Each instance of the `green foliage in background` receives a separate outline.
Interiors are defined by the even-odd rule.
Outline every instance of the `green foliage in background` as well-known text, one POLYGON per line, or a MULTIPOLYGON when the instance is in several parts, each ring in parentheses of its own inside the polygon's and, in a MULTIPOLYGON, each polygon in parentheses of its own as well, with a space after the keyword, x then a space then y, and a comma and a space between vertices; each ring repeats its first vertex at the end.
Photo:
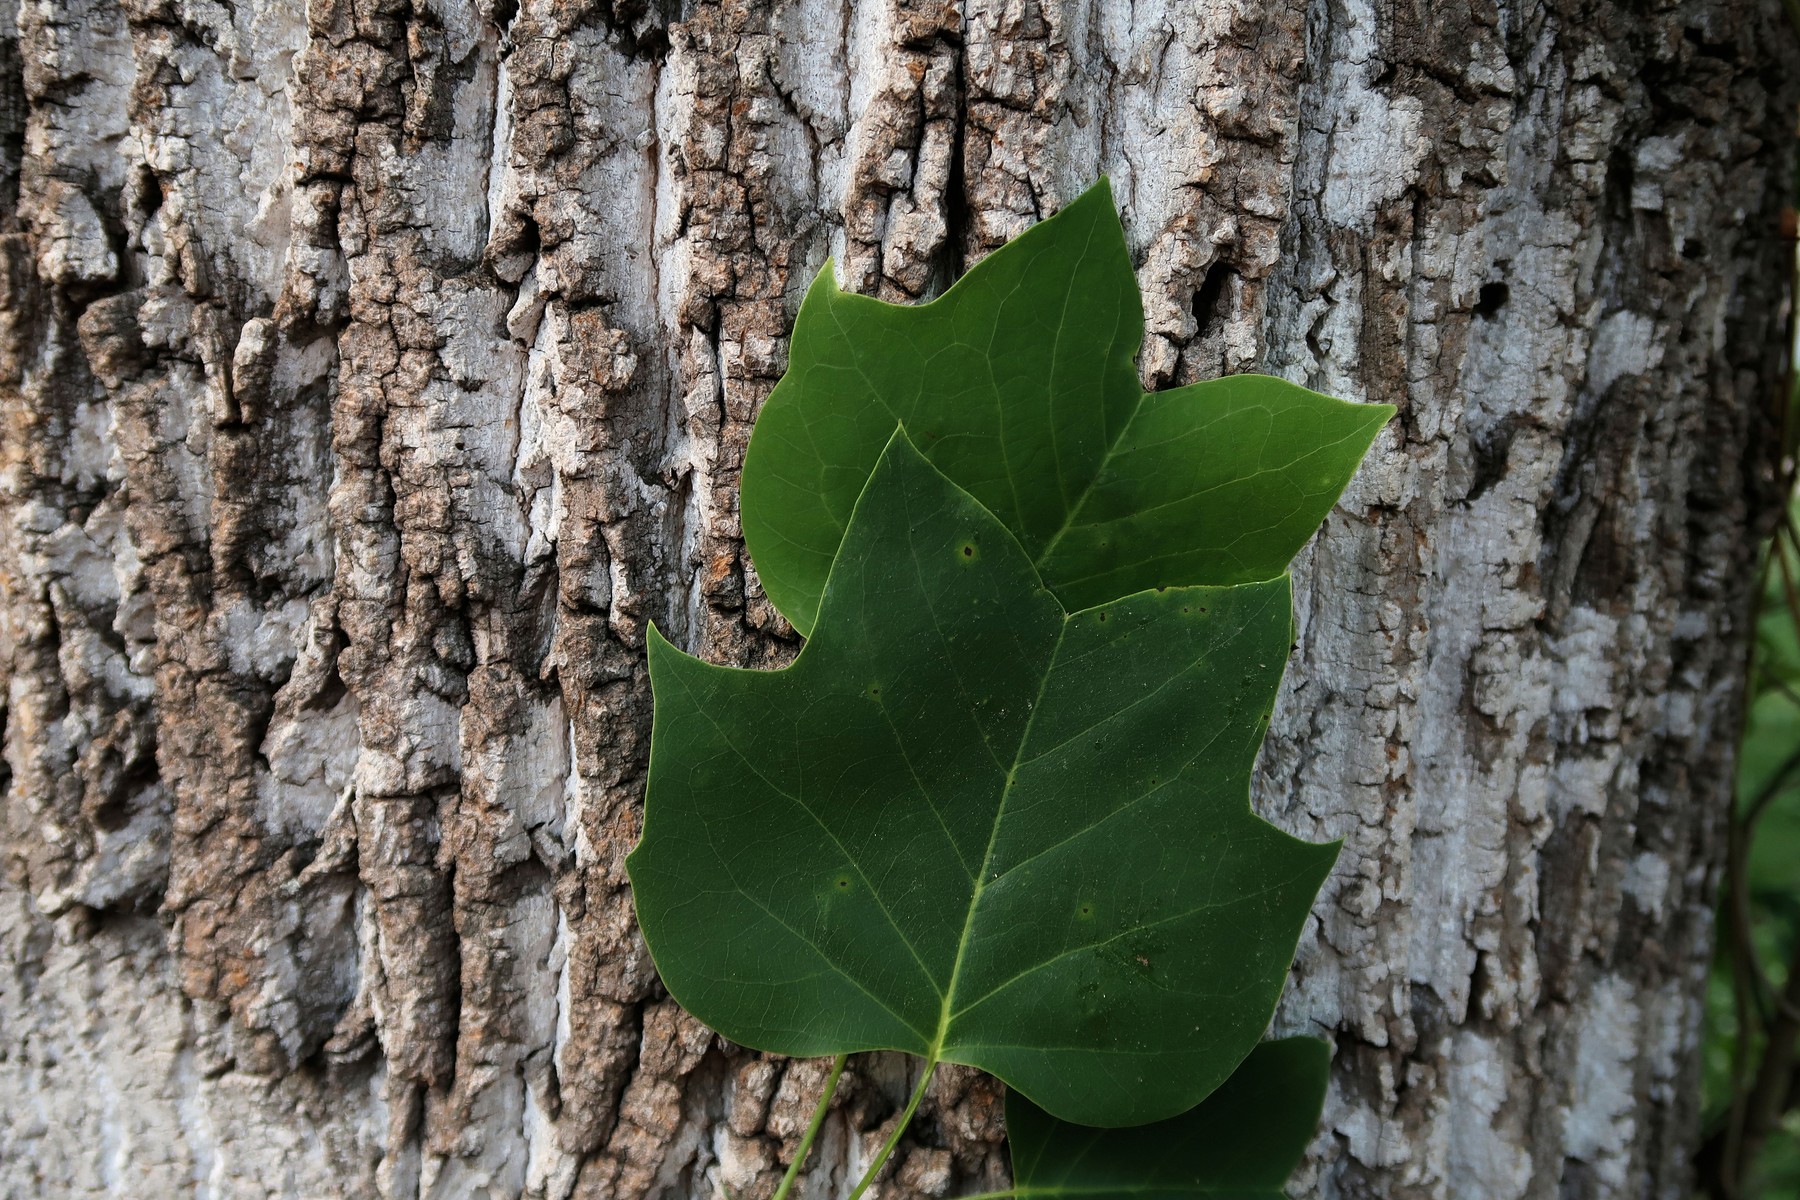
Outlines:
POLYGON ((1146 395, 1132 367, 1143 316, 1117 215, 1105 184, 989 257, 936 302, 908 309, 841 294, 823 271, 799 316, 789 370, 757 421, 743 475, 743 523, 755 567, 771 599, 809 641, 791 667, 766 673, 706 665, 653 634, 650 654, 655 712, 644 834, 628 863, 643 933, 671 995, 726 1037, 763 1051, 839 1058, 777 1200, 789 1192, 850 1052, 891 1048, 925 1060, 906 1110, 850 1197, 872 1184, 942 1061, 977 1065, 1009 1083, 1023 1136, 1019 1194, 1262 1196, 1281 1186, 1316 1121, 1325 1083, 1324 1047, 1255 1050, 1279 995, 1303 922, 1337 850, 1294 840, 1251 814, 1248 783, 1293 636, 1286 565, 1336 500, 1392 408, 1348 404, 1255 375, 1146 395), (1157 1122, 1149 1131, 1075 1135, 1058 1123, 1115 1128, 1157 1122), (1247 1112, 1265 1112, 1261 1134, 1243 1132, 1247 1112), (1224 1084, 1224 1106, 1193 1107, 1224 1084))
POLYGON ((1783 1200, 1800 1194, 1800 1109, 1791 1105, 1793 1036, 1800 1023, 1800 982, 1791 978, 1800 950, 1800 538, 1800 503, 1795 503, 1765 550, 1743 738, 1740 745, 1730 860, 1722 893, 1718 951, 1708 989, 1705 1096, 1709 1141, 1702 1157, 1702 1183, 1712 1195, 1740 1200, 1783 1200))

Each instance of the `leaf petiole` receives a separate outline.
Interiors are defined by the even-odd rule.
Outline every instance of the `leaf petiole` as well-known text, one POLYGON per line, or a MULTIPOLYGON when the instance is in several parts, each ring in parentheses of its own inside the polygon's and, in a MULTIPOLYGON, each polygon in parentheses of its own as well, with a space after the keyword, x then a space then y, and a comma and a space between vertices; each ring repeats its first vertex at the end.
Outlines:
POLYGON ((879 1152, 846 1200, 859 1200, 873 1183, 910 1123, 934 1074, 937 1063, 936 1058, 926 1059, 925 1068, 896 1126, 879 1152))
POLYGON ((771 1200, 785 1200, 809 1155, 813 1144, 821 1128, 847 1062, 848 1054, 840 1054, 835 1059, 813 1114, 792 1161, 771 1200))

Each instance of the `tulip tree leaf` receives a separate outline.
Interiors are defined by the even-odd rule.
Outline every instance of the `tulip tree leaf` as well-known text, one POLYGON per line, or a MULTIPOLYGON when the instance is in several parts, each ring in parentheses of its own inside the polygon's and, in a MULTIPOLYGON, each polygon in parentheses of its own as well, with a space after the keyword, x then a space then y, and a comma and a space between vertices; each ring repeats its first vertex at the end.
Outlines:
POLYGON ((653 636, 649 661, 656 702, 644 833, 628 864, 643 932, 670 994, 730 1040, 795 1057, 889 1048, 986 1069, 1062 1120, 1114 1127, 1165 1118, 1189 1108, 1230 1075, 1266 1028, 1311 902, 1336 856, 1336 846, 1302 843, 1252 815, 1248 781, 1288 652, 1292 628, 1288 581, 1145 591, 1070 614, 1044 586, 1027 550, 988 509, 931 465, 901 432, 893 434, 848 522, 810 638, 792 666, 771 672, 709 666, 653 636))
POLYGON ((1132 1197, 1154 1197, 1160 1200, 1284 1200, 1284 1187, 1315 1133, 1326 1089, 1330 1054, 1328 1044, 1311 1038, 1293 1038, 1259 1044, 1234 1074, 1199 1106, 1173 1119, 1128 1129, 1096 1129, 1060 1122, 1016 1092, 1008 1096, 1006 1114, 1015 1185, 1012 1193, 1023 1200, 1053 1196, 1082 1200, 1125 1200, 1132 1197))
POLYGON ((1062 211, 990 254, 930 304, 897 306, 838 290, 828 263, 808 292, 797 319, 788 369, 758 417, 742 473, 743 530, 753 563, 769 598, 802 634, 811 630, 827 575, 865 480, 898 422, 935 465, 992 511, 1023 545, 1052 593, 1074 610, 1153 586, 1248 583, 1280 574, 1331 509, 1392 407, 1346 403, 1269 376, 1239 375, 1155 393, 1143 393, 1133 363, 1144 333, 1141 301, 1118 216, 1104 180, 1062 211))

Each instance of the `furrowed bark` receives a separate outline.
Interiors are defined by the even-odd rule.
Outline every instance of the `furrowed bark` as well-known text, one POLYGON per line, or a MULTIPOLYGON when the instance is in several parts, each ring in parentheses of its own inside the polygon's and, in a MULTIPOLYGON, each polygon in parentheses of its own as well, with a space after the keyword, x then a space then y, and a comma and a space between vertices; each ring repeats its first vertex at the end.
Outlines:
MULTIPOLYGON (((1145 381, 1158 386, 1253 369, 1402 410, 1297 572, 1299 643, 1258 778, 1258 807, 1299 834, 1346 839, 1276 1025, 1336 1040, 1333 1095, 1296 1195, 1410 1198, 1681 1197, 1695 1136, 1698 1027, 1777 372, 1789 249, 1776 235, 1792 167, 1791 33, 1772 6, 1736 1, 1418 5, 1357 0, 1189 5, 892 0, 656 5, 634 0, 410 3, 15 0, 0 19, 0 670, 6 677, 0 959, 0 1193, 52 1196, 768 1197, 800 1139, 830 1063, 775 1061, 722 1043, 667 1000, 633 925, 622 859, 636 839, 651 705, 641 651, 649 622, 713 661, 773 666, 796 649, 741 550, 735 486, 751 422, 781 371, 801 290, 830 255, 846 287, 898 301, 923 297, 1105 172, 1114 180, 1146 296, 1145 381)), ((946 1067, 878 1189, 884 1200, 1005 1186, 999 1088, 946 1067)), ((883 1141, 913 1080, 899 1057, 853 1059, 798 1196, 841 1195, 883 1141)))

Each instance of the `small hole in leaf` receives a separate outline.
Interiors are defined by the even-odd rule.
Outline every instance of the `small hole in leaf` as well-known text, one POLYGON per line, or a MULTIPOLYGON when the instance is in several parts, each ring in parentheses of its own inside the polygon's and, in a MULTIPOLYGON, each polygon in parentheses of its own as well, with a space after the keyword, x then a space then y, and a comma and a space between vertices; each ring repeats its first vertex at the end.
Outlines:
POLYGON ((1107 619, 1107 613, 1103 611, 1098 614, 1098 620, 1103 624, 1107 619))
POLYGON ((966 559, 973 559, 976 555, 976 547, 971 543, 964 543, 961 548, 961 555, 966 559))
POLYGON ((839 891, 846 891, 851 887, 851 882, 848 876, 839 876, 834 882, 839 891))
POLYGON ((1079 916, 1085 919, 1090 918, 1093 914, 1093 909, 1091 904, 1082 904, 1079 909, 1079 916))

